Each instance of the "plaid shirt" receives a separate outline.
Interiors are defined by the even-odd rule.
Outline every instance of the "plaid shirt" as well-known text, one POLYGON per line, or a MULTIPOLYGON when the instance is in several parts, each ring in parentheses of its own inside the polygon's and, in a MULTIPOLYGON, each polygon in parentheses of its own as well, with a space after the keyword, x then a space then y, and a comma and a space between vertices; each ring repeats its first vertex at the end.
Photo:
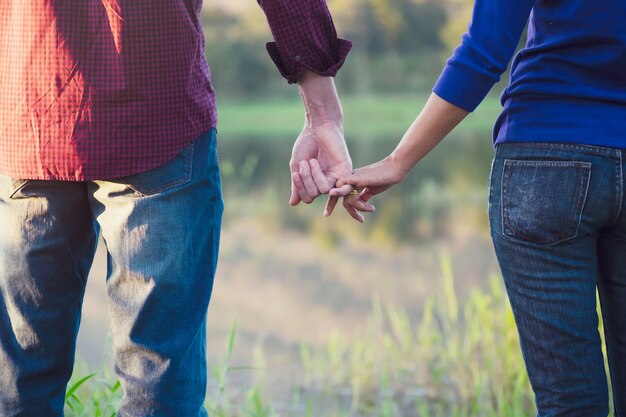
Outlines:
MULTIPOLYGON (((200 16, 202 0, 78 0, 54 1, 40 0, 0 0, 0 172, 13 178, 55 180, 88 180, 113 178, 146 171, 165 163, 204 131, 216 126, 217 116, 214 91, 211 85, 209 69, 204 57, 204 39, 200 16)), ((276 43, 267 44, 271 57, 288 80, 294 82, 304 67, 326 75, 334 75, 342 64, 350 48, 349 42, 337 39, 333 24, 324 0, 258 0, 268 18, 276 43)))

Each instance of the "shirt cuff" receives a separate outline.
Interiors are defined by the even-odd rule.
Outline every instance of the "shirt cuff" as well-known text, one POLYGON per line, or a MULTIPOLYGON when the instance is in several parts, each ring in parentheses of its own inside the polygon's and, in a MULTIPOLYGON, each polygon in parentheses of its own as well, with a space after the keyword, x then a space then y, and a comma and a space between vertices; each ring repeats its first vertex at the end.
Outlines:
POLYGON ((484 75, 471 72, 449 62, 444 68, 433 89, 435 94, 446 101, 469 112, 473 112, 485 97, 496 81, 492 78, 484 75))
POLYGON ((293 56, 282 57, 276 42, 267 42, 266 48, 272 60, 277 67, 282 76, 291 84, 297 82, 303 72, 307 69, 323 76, 335 76, 344 63, 348 54, 353 46, 351 41, 337 38, 337 51, 336 56, 330 56, 323 51, 304 52, 293 56))

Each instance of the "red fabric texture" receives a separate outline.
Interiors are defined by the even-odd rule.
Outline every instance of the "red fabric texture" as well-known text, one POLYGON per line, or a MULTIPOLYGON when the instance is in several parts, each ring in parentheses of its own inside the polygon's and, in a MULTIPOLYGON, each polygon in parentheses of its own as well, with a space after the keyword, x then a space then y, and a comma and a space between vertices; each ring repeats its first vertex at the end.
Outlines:
MULTIPOLYGON (((146 171, 170 160, 188 143, 217 124, 216 102, 209 69, 204 56, 205 44, 200 15, 202 0, 1 0, 0 5, 0 172, 13 178, 52 180, 89 180, 114 178, 146 171)), ((324 0, 260 1, 266 13, 277 43, 270 48, 272 57, 288 80, 294 82, 303 67, 326 75, 334 75, 343 62, 350 42, 338 40, 324 0)))

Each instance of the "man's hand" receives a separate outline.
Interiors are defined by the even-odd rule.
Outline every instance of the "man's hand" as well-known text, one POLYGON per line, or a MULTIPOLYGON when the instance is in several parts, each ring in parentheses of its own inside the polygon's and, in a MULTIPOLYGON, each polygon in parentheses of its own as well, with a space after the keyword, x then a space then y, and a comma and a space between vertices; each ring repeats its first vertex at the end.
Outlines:
POLYGON ((295 206, 301 201, 308 204, 320 195, 328 193, 335 185, 339 177, 349 175, 352 171, 352 162, 345 142, 343 130, 343 114, 332 77, 322 76, 306 70, 299 81, 299 88, 305 110, 305 125, 294 145, 290 162, 291 178, 291 192, 290 205, 295 206))
POLYGON ((292 187, 291 192, 290 205, 295 206, 301 201, 308 204, 321 194, 327 194, 335 185, 338 179, 351 173, 352 163, 344 139, 342 125, 332 122, 325 122, 317 125, 305 126, 294 144, 290 163, 292 187))

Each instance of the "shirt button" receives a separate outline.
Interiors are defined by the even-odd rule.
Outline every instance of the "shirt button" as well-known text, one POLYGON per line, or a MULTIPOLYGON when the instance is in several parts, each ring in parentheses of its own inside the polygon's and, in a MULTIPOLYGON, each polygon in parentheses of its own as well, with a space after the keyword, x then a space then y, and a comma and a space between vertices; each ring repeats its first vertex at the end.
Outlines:
POLYGON ((302 60, 302 59, 301 55, 296 55, 294 58, 295 61, 297 62, 301 62, 302 60))

